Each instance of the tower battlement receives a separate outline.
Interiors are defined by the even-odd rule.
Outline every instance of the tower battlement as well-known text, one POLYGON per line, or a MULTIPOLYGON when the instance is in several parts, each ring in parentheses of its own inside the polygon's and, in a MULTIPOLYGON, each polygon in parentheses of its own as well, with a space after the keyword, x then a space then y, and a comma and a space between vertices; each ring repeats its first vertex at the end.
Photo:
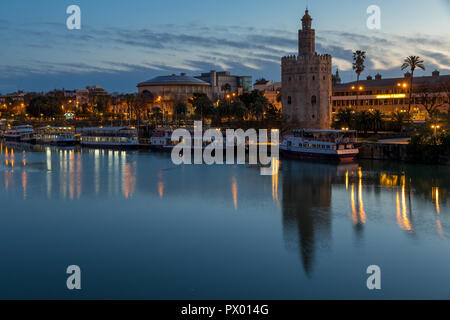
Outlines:
POLYGON ((316 53, 313 55, 292 55, 286 56, 281 59, 282 63, 286 63, 286 64, 299 62, 300 63, 311 63, 322 62, 331 63, 332 59, 332 56, 328 54, 320 54, 316 53))

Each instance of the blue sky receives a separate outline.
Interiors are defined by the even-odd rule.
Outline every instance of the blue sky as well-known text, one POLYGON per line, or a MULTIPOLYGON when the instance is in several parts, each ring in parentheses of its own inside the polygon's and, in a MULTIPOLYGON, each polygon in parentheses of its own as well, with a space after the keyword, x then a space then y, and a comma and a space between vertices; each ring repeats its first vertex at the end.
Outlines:
MULTIPOLYGON (((183 72, 194 75, 211 70, 228 70, 236 74, 280 80, 280 57, 297 51, 297 33, 307 0, 230 0, 226 1, 210 0, 167 0, 163 1, 143 0, 2 0, 0 6, 0 93, 6 93, 18 90, 39 91, 60 88, 72 89, 100 83, 109 91, 130 92, 136 91, 136 84, 155 76, 183 72), (68 30, 66 26, 66 8, 73 3, 79 5, 82 12, 82 30, 68 30)), ((317 37, 317 52, 332 54, 335 67, 339 67, 344 82, 356 79, 351 69, 351 52, 360 48, 368 53, 367 70, 363 75, 382 73, 385 77, 402 75, 399 66, 406 55, 418 55, 424 58, 428 70, 417 74, 429 74, 436 68, 444 74, 450 74, 450 0, 368 0, 309 0, 309 7, 317 37), (374 4, 380 6, 382 21, 381 30, 373 31, 366 28, 367 7, 374 4)))

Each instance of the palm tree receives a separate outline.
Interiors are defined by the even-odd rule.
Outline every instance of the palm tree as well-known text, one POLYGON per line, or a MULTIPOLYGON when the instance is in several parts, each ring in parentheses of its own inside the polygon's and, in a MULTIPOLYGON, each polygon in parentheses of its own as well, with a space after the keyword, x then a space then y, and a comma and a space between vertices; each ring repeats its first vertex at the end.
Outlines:
POLYGON ((357 92, 357 104, 358 106, 359 96, 359 89, 360 91, 359 85, 360 77, 361 73, 365 70, 365 67, 364 63, 366 59, 366 52, 364 51, 358 50, 355 52, 353 52, 353 69, 357 75, 357 84, 356 88, 357 92))
POLYGON ((407 118, 407 116, 405 113, 398 111, 392 113, 391 118, 393 122, 395 127, 398 131, 402 131, 402 128, 404 123, 407 118))
POLYGON ((376 135, 381 128, 384 116, 382 112, 380 110, 376 110, 371 114, 371 118, 373 129, 376 135))
POLYGON ((339 122, 339 124, 348 128, 349 128, 352 126, 353 114, 353 109, 349 108, 344 108, 346 109, 339 109, 337 114, 337 118, 339 122))
POLYGON ((413 83, 414 71, 418 68, 425 70, 424 61, 418 56, 408 56, 410 57, 405 58, 403 64, 401 68, 403 70, 410 68, 411 74, 410 78, 409 99, 408 114, 410 114, 412 98, 413 83))
POLYGON ((357 127, 359 130, 364 132, 364 134, 367 134, 369 130, 370 120, 370 113, 364 110, 355 114, 355 120, 357 127))

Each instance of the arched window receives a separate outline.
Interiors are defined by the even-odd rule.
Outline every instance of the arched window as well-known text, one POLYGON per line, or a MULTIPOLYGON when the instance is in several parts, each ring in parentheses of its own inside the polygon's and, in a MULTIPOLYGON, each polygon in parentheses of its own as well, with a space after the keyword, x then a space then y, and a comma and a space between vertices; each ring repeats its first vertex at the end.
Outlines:
POLYGON ((311 104, 314 105, 317 103, 317 98, 314 94, 311 99, 311 104))

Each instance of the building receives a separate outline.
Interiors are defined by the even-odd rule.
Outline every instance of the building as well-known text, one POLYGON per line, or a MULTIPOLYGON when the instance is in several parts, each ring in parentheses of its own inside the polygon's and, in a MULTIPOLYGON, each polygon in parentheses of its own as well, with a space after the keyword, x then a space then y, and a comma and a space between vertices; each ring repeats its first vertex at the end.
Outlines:
MULTIPOLYGON (((394 78, 384 79, 378 74, 374 79, 369 75, 366 80, 341 84, 339 83, 335 84, 333 90, 332 103, 334 111, 344 108, 353 108, 357 111, 364 110, 369 111, 378 110, 386 114, 397 112, 407 112, 409 107, 409 94, 411 82, 410 74, 407 72, 403 78, 394 78)), ((411 112, 415 120, 424 120, 429 115, 425 107, 427 100, 442 112, 448 112, 449 104, 450 80, 450 75, 440 75, 439 71, 434 71, 431 76, 413 77, 413 88, 411 112), (432 100, 426 98, 427 94, 432 100)))
POLYGON ((228 95, 238 95, 247 90, 251 90, 252 86, 252 77, 244 76, 236 76, 232 75, 228 72, 220 72, 212 71, 208 73, 202 73, 201 76, 192 77, 182 73, 179 75, 173 74, 169 76, 159 76, 147 81, 137 84, 139 94, 146 93, 152 95, 157 103, 166 111, 171 112, 170 107, 174 102, 187 100, 196 93, 201 93, 205 94, 213 101, 226 97, 228 95))
POLYGON ((196 93, 201 93, 205 94, 210 98, 212 94, 212 89, 209 83, 194 77, 189 76, 182 72, 180 75, 173 74, 169 76, 159 76, 147 81, 138 84, 138 93, 152 96, 155 102, 155 106, 160 107, 165 116, 172 114, 176 102, 185 100, 191 97, 196 93))
POLYGON ((264 92, 267 91, 276 91, 281 90, 281 82, 277 82, 269 81, 268 80, 262 81, 260 79, 260 81, 254 84, 254 89, 260 91, 264 92))
POLYGON ((172 100, 184 100, 195 93, 203 93, 209 96, 211 95, 211 87, 209 83, 196 78, 188 76, 184 72, 179 75, 173 74, 169 76, 159 76, 147 81, 138 84, 138 94, 147 93, 151 93, 156 99, 159 97, 168 97, 172 100))
POLYGON ((91 86, 86 86, 86 89, 79 90, 75 90, 75 99, 76 107, 79 108, 84 105, 87 105, 92 106, 96 104, 98 97, 106 97, 110 96, 108 92, 102 87, 98 85, 95 85, 91 86))
POLYGON ((275 82, 264 80, 266 81, 259 81, 254 85, 254 89, 259 91, 263 93, 267 100, 279 110, 282 110, 282 105, 280 100, 279 102, 279 96, 281 93, 281 82, 275 82))
POLYGON ((218 72, 213 70, 208 73, 203 73, 199 76, 194 77, 196 78, 209 83, 211 86, 211 99, 219 99, 224 97, 228 94, 233 93, 240 95, 244 91, 252 91, 252 76, 240 76, 232 75, 227 71, 218 72))
POLYGON ((331 127, 332 62, 332 57, 329 55, 320 55, 315 50, 315 30, 311 28, 312 24, 312 19, 307 9, 302 20, 302 28, 299 32, 299 45, 298 56, 291 56, 283 57, 281 62, 282 66, 282 99, 283 117, 286 125, 292 127, 310 129, 327 129, 331 127))

